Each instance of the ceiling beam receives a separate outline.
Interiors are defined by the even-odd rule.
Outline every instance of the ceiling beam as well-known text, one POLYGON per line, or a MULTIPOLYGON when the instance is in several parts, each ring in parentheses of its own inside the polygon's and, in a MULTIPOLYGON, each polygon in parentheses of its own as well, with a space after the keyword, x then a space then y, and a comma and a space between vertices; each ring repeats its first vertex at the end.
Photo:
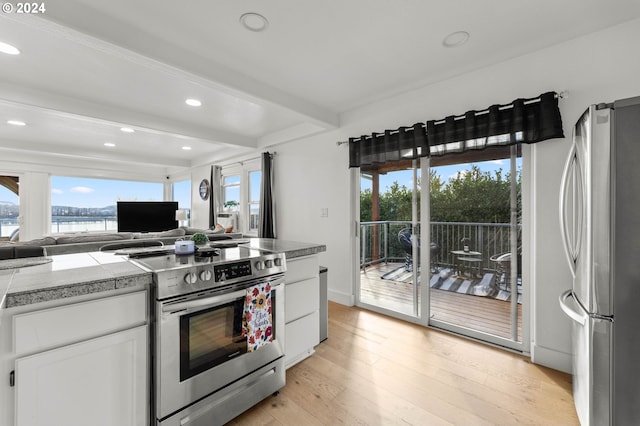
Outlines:
POLYGON ((17 106, 43 110, 67 117, 117 126, 127 126, 176 135, 185 136, 215 143, 229 145, 235 145, 256 148, 258 143, 256 138, 216 129, 156 116, 139 111, 127 110, 102 103, 97 103, 73 98, 59 94, 48 92, 3 81, 0 85, 0 103, 17 106))
POLYGON ((88 150, 82 150, 75 147, 64 147, 59 144, 9 140, 3 139, 0 149, 1 156, 9 157, 11 153, 15 154, 20 153, 27 155, 37 153, 37 158, 49 158, 49 163, 54 163, 62 158, 66 158, 80 160, 86 162, 96 161, 118 163, 116 164, 139 165, 143 164, 145 165, 167 167, 171 166, 176 167, 187 168, 191 166, 191 161, 184 159, 160 157, 153 156, 152 154, 141 156, 133 156, 125 154, 109 153, 99 152, 88 150))
POLYGON ((19 195, 19 189, 18 178, 13 176, 0 176, 0 185, 5 187, 17 195, 19 195))

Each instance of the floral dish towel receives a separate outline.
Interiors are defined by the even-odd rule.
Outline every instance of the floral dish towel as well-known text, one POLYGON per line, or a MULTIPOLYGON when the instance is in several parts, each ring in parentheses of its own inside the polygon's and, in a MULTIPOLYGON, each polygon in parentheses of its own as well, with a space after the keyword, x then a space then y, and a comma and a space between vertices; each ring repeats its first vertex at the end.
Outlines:
POLYGON ((243 323, 243 335, 247 336, 247 352, 256 351, 273 340, 273 327, 271 289, 270 283, 266 282, 251 287, 247 289, 244 306, 243 323))

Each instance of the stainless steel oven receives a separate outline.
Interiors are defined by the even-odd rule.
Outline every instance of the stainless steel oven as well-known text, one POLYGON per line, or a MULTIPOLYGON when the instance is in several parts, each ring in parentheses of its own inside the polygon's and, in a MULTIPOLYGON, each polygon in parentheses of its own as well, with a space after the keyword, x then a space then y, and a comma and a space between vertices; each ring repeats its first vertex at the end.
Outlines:
POLYGON ((153 365, 155 416, 157 425, 187 425, 191 426, 223 424, 285 385, 284 350, 284 272, 286 268, 284 256, 277 254, 265 254, 240 247, 220 250, 219 254, 209 257, 167 255, 136 260, 142 266, 153 271, 156 284, 153 365), (270 342, 255 351, 250 351, 246 335, 243 335, 243 315, 249 289, 264 283, 269 283, 271 322, 268 330, 270 342))

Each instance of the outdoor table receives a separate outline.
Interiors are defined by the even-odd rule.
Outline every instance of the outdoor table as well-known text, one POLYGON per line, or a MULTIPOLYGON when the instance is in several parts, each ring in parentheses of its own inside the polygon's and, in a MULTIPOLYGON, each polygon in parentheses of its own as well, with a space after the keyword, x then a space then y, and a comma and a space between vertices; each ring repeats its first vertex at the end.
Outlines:
POLYGON ((477 268, 478 277, 482 275, 481 269, 482 259, 482 253, 475 251, 453 250, 451 252, 456 258, 455 265, 458 275, 462 275, 464 272, 463 267, 465 264, 469 264, 469 269, 477 268))

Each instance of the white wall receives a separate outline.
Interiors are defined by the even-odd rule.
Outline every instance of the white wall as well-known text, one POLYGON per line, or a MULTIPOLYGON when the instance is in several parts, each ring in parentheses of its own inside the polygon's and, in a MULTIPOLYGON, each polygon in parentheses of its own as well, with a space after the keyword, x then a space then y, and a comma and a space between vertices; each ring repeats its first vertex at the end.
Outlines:
POLYGON ((570 285, 570 276, 562 250, 559 230, 558 211, 559 183, 572 132, 572 125, 590 103, 610 102, 616 99, 640 95, 640 58, 637 54, 636 40, 640 40, 640 19, 626 24, 480 70, 342 114, 340 130, 279 146, 276 159, 277 199, 279 204, 278 229, 281 238, 327 244, 327 252, 322 255, 320 262, 329 268, 330 299, 348 304, 353 302, 354 283, 351 277, 352 260, 350 250, 351 218, 349 212, 350 195, 347 147, 335 144, 349 137, 462 113, 470 109, 480 109, 495 103, 506 103, 518 97, 534 97, 546 91, 567 91, 569 97, 560 101, 566 139, 542 142, 532 148, 532 228, 533 232, 531 269, 532 315, 531 351, 534 362, 567 371, 571 369, 570 323, 558 307, 558 294, 570 285), (327 219, 319 216, 322 207, 330 209, 327 219))
POLYGON ((199 188, 200 182, 204 179, 210 180, 211 168, 209 165, 192 169, 191 176, 191 227, 205 229, 209 228, 209 200, 202 200, 199 193, 199 188))

